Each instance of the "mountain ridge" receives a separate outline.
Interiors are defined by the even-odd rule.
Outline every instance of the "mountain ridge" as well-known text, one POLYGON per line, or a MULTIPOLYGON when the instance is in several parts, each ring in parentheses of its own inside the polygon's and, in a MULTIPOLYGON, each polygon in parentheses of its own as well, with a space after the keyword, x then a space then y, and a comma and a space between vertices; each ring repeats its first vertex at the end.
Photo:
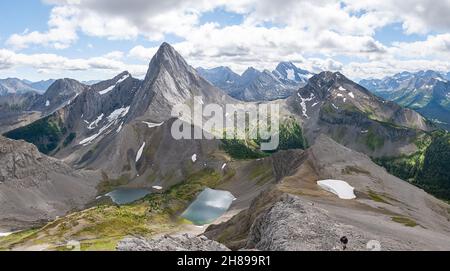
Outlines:
POLYGON ((247 68, 241 75, 236 74, 228 67, 218 67, 210 69, 198 68, 200 75, 231 96, 239 100, 248 102, 259 101, 268 101, 287 98, 301 86, 306 83, 308 79, 312 76, 312 73, 298 68, 291 62, 280 62, 273 72, 266 70, 260 71, 252 67, 247 68))

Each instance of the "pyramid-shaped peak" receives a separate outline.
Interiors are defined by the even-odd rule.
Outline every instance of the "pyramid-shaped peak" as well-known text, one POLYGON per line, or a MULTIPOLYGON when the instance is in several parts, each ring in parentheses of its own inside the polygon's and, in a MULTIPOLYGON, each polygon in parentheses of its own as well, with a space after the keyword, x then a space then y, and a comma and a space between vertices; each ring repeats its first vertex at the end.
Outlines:
POLYGON ((169 44, 167 42, 163 42, 159 48, 155 56, 157 58, 169 59, 182 58, 180 54, 169 44))
POLYGON ((174 74, 178 72, 186 72, 195 73, 195 70, 189 66, 182 56, 168 43, 164 42, 160 47, 155 55, 151 60, 149 69, 146 75, 150 76, 155 73, 155 71, 163 67, 171 73, 174 74))

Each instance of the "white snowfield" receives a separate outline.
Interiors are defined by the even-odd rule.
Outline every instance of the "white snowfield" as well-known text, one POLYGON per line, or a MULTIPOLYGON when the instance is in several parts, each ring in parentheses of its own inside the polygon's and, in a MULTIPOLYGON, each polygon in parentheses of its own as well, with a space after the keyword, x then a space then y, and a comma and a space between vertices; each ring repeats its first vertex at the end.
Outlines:
POLYGON ((161 190, 164 188, 161 186, 152 186, 152 188, 157 190, 161 190))
POLYGON ((341 180, 322 180, 317 182, 317 183, 321 188, 338 196, 339 198, 344 199, 355 199, 356 197, 354 193, 354 188, 351 186, 346 182, 341 180))

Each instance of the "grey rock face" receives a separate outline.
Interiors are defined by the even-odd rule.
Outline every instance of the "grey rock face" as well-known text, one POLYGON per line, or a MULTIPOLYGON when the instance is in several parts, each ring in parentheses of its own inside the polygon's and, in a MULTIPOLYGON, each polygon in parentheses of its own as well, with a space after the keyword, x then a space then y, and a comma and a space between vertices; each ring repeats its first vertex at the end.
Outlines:
POLYGON ((17 179, 24 179, 31 176, 35 181, 39 181, 45 179, 46 172, 52 170, 67 174, 71 171, 69 167, 55 159, 45 157, 32 145, 22 142, 10 140, 0 136, 0 144, 1 142, 0 153, 1 164, 0 171, 0 181, 3 183, 10 183, 17 179))
POLYGON ((346 236, 351 242, 348 247, 354 250, 364 250, 367 241, 360 232, 353 227, 339 223, 327 215, 326 211, 315 207, 296 196, 286 194, 266 212, 262 214, 256 219, 251 227, 246 248, 253 248, 265 251, 323 251, 342 250, 343 247, 340 241, 341 237, 346 236))
POLYGON ((123 251, 230 251, 225 246, 215 241, 210 240, 204 236, 196 236, 185 234, 177 236, 168 236, 168 235, 153 239, 133 238, 127 238, 119 242, 116 250, 123 251))
POLYGON ((44 116, 52 113, 58 109, 64 106, 77 96, 87 89, 87 86, 75 80, 66 78, 67 79, 61 79, 54 82, 43 95, 38 97, 31 107, 31 111, 32 110, 43 112, 44 116))
POLYGON ((31 226, 42 221, 50 220, 65 213, 70 210, 81 208, 96 195, 96 185, 101 179, 100 174, 90 171, 75 171, 69 166, 56 159, 41 154, 34 145, 20 141, 16 141, 0 137, 0 227, 20 228, 24 226, 31 226))

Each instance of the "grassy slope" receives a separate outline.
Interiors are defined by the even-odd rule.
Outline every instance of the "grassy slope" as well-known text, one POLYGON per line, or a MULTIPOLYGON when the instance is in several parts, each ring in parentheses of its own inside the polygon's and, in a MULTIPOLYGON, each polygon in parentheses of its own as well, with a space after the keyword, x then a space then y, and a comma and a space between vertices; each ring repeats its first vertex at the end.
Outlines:
POLYGON ((298 149, 305 149, 307 146, 306 140, 303 135, 301 127, 294 119, 289 119, 280 124, 279 136, 280 140, 279 145, 277 150, 269 152, 264 152, 260 150, 261 139, 252 140, 250 139, 245 140, 231 139, 226 139, 222 140, 222 149, 229 154, 232 158, 237 159, 256 159, 269 156, 269 154, 279 150, 298 149))

